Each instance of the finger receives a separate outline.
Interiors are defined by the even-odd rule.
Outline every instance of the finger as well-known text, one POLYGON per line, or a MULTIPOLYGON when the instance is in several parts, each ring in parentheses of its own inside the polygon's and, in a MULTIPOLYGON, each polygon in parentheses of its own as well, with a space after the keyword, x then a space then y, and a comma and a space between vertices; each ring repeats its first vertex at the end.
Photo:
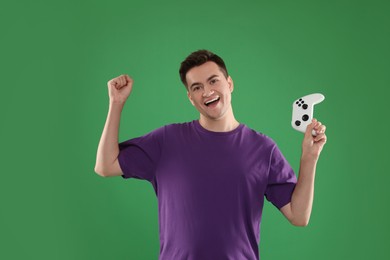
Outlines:
POLYGON ((114 86, 116 89, 120 89, 121 85, 120 79, 118 78, 117 77, 114 81, 114 86))
POLYGON ((318 127, 320 123, 317 119, 313 118, 312 123, 312 129, 316 130, 318 127))
POLYGON ((315 127, 318 121, 314 118, 313 118, 311 123, 308 125, 307 126, 305 134, 306 137, 311 137, 313 134, 313 130, 315 130, 315 127))
POLYGON ((126 86, 132 86, 133 82, 133 81, 128 75, 126 78, 126 86))
POLYGON ((321 125, 318 130, 319 130, 320 133, 324 133, 326 130, 326 126, 325 125, 321 125))
POLYGON ((120 86, 121 88, 126 85, 126 80, 124 75, 121 75, 119 79, 120 81, 120 86))
POLYGON ((128 83, 132 83, 133 81, 133 80, 129 75, 125 74, 126 82, 128 83))
POLYGON ((318 134, 315 138, 314 136, 314 142, 326 142, 327 138, 325 134, 324 133, 320 133, 322 134, 318 134))
POLYGON ((314 128, 313 129, 315 122, 313 118, 312 122, 313 123, 311 123, 308 125, 307 125, 305 133, 305 138, 311 138, 313 134, 313 132, 312 132, 314 128))
POLYGON ((313 123, 314 123, 313 127, 314 129, 318 129, 318 127, 319 127, 323 124, 321 122, 316 120, 315 119, 315 122, 313 118, 313 123))
POLYGON ((326 126, 325 125, 321 125, 317 127, 314 127, 314 131, 315 131, 317 135, 320 134, 324 133, 326 129, 326 126))
POLYGON ((116 87, 117 84, 116 79, 113 79, 109 81, 108 84, 110 87, 116 87))

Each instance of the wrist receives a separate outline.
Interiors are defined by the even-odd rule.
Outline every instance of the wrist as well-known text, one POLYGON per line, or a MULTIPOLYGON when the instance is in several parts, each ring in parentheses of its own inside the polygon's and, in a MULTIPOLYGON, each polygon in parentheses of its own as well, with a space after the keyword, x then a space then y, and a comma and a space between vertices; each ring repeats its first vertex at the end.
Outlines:
POLYGON ((314 177, 316 168, 317 166, 317 162, 318 158, 316 159, 315 157, 309 156, 303 156, 301 157, 299 173, 299 178, 305 178, 310 177, 310 178, 314 177))
POLYGON ((318 160, 319 156, 311 154, 302 153, 301 158, 301 163, 312 163, 316 164, 318 160))
POLYGON ((120 108, 120 109, 124 107, 125 103, 126 102, 118 101, 110 100, 109 105, 110 108, 120 108))
POLYGON ((109 107, 108 114, 113 115, 121 115, 121 114, 123 110, 124 104, 118 103, 111 103, 110 101, 109 107))

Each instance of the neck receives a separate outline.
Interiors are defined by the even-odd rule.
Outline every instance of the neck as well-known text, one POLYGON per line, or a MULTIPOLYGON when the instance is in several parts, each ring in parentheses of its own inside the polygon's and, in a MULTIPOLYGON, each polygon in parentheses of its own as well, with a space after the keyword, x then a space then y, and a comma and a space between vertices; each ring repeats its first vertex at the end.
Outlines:
POLYGON ((228 132, 233 130, 239 126, 239 122, 235 119, 233 115, 230 118, 212 119, 205 117, 201 114, 200 117, 199 122, 202 127, 210 131, 217 132, 228 132))

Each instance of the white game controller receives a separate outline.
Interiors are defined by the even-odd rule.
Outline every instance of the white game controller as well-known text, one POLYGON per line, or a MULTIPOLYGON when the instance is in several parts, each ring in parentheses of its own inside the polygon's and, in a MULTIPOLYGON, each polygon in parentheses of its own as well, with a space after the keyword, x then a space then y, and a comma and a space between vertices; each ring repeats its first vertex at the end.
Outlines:
MULTIPOLYGON (((323 95, 319 93, 315 93, 315 94, 306 95, 306 96, 300 98, 293 103, 292 123, 292 127, 298 131, 305 133, 307 127, 311 122, 313 118, 314 106, 314 105, 319 103, 323 101, 325 99, 324 95, 323 95)), ((316 136, 316 133, 313 129, 312 134, 314 136, 316 136)))

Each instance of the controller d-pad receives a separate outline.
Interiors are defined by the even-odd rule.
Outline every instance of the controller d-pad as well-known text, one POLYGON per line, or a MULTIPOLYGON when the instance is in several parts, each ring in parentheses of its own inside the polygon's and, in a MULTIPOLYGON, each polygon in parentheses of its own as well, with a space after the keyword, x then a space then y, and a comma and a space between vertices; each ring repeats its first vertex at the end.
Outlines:
POLYGON ((295 123, 296 126, 300 126, 301 124, 302 123, 298 120, 296 120, 295 123))
POLYGON ((308 105, 307 107, 307 103, 306 105, 303 99, 298 99, 300 100, 296 101, 296 105, 298 105, 298 107, 301 107, 302 105, 303 109, 307 109, 308 105))
POLYGON ((304 121, 308 121, 309 120, 309 116, 306 114, 302 116, 302 120, 304 121))

